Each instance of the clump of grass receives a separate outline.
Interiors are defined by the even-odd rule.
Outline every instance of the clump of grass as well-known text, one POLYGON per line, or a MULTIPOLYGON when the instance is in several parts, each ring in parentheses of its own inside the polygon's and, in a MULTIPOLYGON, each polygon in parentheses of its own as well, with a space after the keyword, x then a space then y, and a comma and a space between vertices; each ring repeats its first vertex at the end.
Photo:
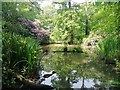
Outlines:
POLYGON ((104 58, 108 60, 114 60, 120 62, 119 58, 120 56, 120 48, 119 44, 120 46, 119 40, 120 42, 120 37, 119 39, 117 35, 113 35, 108 37, 107 38, 99 43, 99 48, 98 49, 100 58, 104 58))
POLYGON ((25 38, 20 35, 16 35, 13 33, 14 34, 8 33, 3 33, 3 37, 2 42, 3 46, 2 50, 3 49, 2 55, 3 53, 3 63, 6 62, 8 62, 5 64, 9 64, 6 66, 10 66, 8 67, 13 68, 18 67, 19 69, 23 67, 25 65, 27 66, 29 70, 36 66, 40 60, 40 47, 38 42, 30 38, 29 37, 25 38), (21 65, 22 62, 22 67, 21 65))
POLYGON ((38 69, 36 68, 40 67, 41 50, 38 42, 29 37, 26 38, 20 35, 17 35, 13 33, 3 33, 2 36, 3 37, 2 40, 2 61, 3 81, 4 81, 3 85, 5 85, 12 82, 13 81, 14 83, 14 80, 11 80, 11 82, 6 82, 11 79, 10 78, 8 75, 9 75, 7 71, 7 70, 11 69, 18 72, 18 71, 22 73, 24 72, 28 73, 33 72, 31 71, 38 69))

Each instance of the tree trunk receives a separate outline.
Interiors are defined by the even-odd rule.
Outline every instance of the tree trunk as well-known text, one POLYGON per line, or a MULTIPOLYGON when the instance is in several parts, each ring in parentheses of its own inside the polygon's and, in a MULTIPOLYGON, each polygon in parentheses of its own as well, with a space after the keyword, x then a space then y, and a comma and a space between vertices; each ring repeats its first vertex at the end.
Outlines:
MULTIPOLYGON (((70 31, 70 41, 67 43, 72 44, 74 43, 73 38, 74 40, 74 34, 71 26, 70 31)), ((71 2, 68 2, 69 9, 71 9, 71 2)), ((72 19, 72 14, 70 17, 71 21, 72 19)))
POLYGON ((84 83, 84 79, 85 81, 84 75, 83 77, 81 89, 84 89, 85 88, 84 83))
POLYGON ((88 23, 88 19, 86 15, 86 30, 85 35, 89 35, 89 31, 87 30, 89 30, 88 23))
POLYGON ((85 35, 89 35, 89 31, 88 20, 88 13, 87 2, 86 3, 86 28, 85 35))

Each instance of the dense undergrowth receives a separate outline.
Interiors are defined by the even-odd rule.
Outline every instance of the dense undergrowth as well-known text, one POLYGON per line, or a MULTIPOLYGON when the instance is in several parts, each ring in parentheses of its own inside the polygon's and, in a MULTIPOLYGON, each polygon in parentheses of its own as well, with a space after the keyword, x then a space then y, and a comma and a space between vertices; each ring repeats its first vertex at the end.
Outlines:
POLYGON ((24 73, 29 73, 34 70, 38 69, 40 66, 40 59, 42 54, 41 53, 41 49, 38 42, 34 40, 29 37, 27 37, 27 38, 20 35, 17 35, 13 33, 3 33, 2 36, 3 36, 2 40, 3 48, 2 46, 3 53, 2 51, 3 64, 2 62, 3 70, 3 85, 10 85, 8 84, 13 85, 9 83, 14 83, 8 80, 12 77, 8 77, 5 75, 9 74, 7 70, 11 69, 15 71, 21 73, 19 72, 24 73))
POLYGON ((99 54, 100 59, 102 59, 103 57, 103 59, 108 61, 108 64, 110 62, 114 62, 115 60, 116 64, 116 67, 119 68, 120 71, 120 38, 117 36, 112 36, 114 35, 108 37, 104 40, 102 40, 99 44, 98 52, 99 54))

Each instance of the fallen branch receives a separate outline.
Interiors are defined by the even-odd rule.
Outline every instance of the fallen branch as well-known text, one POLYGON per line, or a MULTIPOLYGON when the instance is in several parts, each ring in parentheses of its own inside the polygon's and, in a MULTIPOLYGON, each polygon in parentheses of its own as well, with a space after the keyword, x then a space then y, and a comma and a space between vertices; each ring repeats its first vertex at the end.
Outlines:
POLYGON ((37 89, 41 88, 50 89, 50 90, 54 89, 54 88, 48 85, 41 84, 37 84, 34 82, 28 79, 27 79, 23 76, 19 74, 14 72, 14 71, 10 69, 7 71, 15 77, 26 86, 31 89, 39 88, 37 89))

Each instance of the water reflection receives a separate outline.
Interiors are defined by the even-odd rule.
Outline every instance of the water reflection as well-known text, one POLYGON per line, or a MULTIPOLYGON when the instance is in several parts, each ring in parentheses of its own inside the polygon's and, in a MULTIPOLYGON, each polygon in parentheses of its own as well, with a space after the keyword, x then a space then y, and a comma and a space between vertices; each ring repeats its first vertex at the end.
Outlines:
POLYGON ((69 88, 80 88, 85 90, 85 88, 90 88, 95 90, 99 90, 101 88, 103 90, 109 90, 109 89, 111 86, 112 85, 108 82, 111 81, 118 80, 118 75, 111 69, 101 61, 96 60, 92 60, 92 58, 88 57, 86 54, 82 53, 61 53, 63 52, 54 53, 50 52, 52 53, 47 53, 44 57, 46 58, 43 58, 41 63, 43 67, 43 71, 40 71, 42 76, 48 73, 51 73, 53 70, 57 72, 46 79, 40 83, 50 85, 56 88, 57 89, 61 88, 65 88, 69 90, 71 89, 69 88), (49 56, 51 57, 48 57, 49 56))

